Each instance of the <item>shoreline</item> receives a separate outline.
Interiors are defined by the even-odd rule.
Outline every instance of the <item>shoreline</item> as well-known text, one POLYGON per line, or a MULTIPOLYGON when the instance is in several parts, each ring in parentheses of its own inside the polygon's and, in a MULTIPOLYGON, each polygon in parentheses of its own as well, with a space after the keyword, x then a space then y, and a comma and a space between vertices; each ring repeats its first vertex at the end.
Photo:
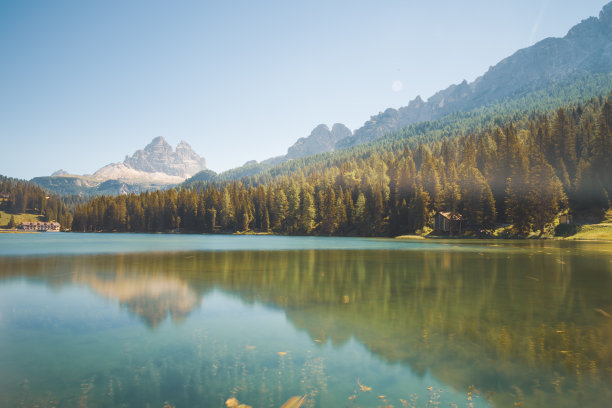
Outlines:
POLYGON ((0 229, 0 233, 4 233, 23 234, 36 234, 41 232, 39 231, 30 231, 18 230, 4 229, 0 229))

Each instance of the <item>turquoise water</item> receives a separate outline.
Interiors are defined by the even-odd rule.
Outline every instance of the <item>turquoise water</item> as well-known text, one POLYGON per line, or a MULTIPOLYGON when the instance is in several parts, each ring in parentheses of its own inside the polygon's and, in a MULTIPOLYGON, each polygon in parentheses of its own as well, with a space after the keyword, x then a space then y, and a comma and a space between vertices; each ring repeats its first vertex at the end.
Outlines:
MULTIPOLYGON (((151 252, 193 251, 290 250, 374 250, 378 249, 413 250, 444 250, 448 246, 453 246, 457 249, 464 249, 453 242, 428 242, 405 240, 374 238, 303 237, 288 237, 268 235, 255 236, 251 235, 206 235, 174 234, 133 234, 57 233, 53 232, 36 234, 0 234, 0 256, 30 256, 66 254, 105 254, 151 252)), ((488 246, 479 245, 477 240, 470 247, 478 246, 482 251, 488 246)))
POLYGON ((0 406, 81 407, 223 407, 230 396, 254 407, 279 407, 293 395, 307 395, 305 407, 371 406, 422 407, 446 406, 509 407, 517 406, 604 407, 612 400, 612 245, 606 244, 567 243, 536 241, 411 242, 381 239, 244 236, 77 234, 0 234, 0 406))

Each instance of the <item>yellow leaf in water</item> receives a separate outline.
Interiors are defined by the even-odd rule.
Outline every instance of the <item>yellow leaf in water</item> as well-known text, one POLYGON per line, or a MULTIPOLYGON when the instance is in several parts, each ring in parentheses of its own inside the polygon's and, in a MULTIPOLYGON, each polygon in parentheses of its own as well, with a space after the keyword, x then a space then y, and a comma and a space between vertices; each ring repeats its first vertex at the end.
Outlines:
POLYGON ((387 397, 384 395, 379 395, 378 398, 380 399, 384 399, 387 397))
POLYGON ((371 391, 371 387, 361 384, 359 380, 357 382, 360 389, 363 392, 371 391))
POLYGON ((257 347, 253 345, 248 345, 247 344, 246 349, 251 350, 255 349, 257 347))
POLYGON ((349 296, 345 295, 343 297, 343 302, 344 304, 348 304, 350 301, 350 300, 349 296))
POLYGON ((280 356, 284 356, 287 355, 287 352, 281 351, 276 353, 280 356))
POLYGON ((236 408, 253 408, 250 406, 245 404, 241 404, 236 408))
POLYGON ((306 398, 305 394, 304 396, 294 396, 288 399, 281 407, 282 408, 298 408, 302 406, 306 399, 306 398))
POLYGON ((237 399, 233 397, 232 397, 228 399, 227 399, 225 403, 228 408, 234 408, 238 407, 239 403, 237 399))

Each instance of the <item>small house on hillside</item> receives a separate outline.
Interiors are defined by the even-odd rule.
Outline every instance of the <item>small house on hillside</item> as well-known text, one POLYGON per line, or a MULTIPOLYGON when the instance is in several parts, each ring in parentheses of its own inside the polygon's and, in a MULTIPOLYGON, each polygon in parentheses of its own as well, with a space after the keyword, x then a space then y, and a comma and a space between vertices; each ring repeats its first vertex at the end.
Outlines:
POLYGON ((463 218, 460 213, 456 213, 451 217, 451 212, 437 212, 434 217, 434 230, 444 232, 462 232, 463 228, 463 218))
POLYGON ((60 224, 57 222, 22 222, 18 228, 27 231, 60 231, 60 224))

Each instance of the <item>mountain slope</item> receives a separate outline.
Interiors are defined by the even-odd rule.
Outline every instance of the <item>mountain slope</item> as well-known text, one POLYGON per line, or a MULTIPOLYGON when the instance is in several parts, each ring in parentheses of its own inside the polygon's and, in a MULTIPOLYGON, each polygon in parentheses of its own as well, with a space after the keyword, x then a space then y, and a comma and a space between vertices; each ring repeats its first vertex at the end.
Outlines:
POLYGON ((527 48, 518 51, 492 67, 483 75, 471 83, 463 82, 436 93, 425 102, 418 96, 406 106, 398 109, 390 108, 379 114, 374 116, 355 132, 353 138, 346 138, 338 143, 336 149, 365 143, 414 123, 436 119, 455 112, 468 110, 487 105, 512 96, 534 91, 566 79, 574 75, 607 73, 612 71, 612 2, 602 8, 599 18, 591 17, 574 26, 564 38, 547 38, 527 48))
POLYGON ((547 38, 504 59, 471 83, 464 81, 436 93, 426 101, 419 96, 400 109, 389 108, 373 117, 353 133, 342 124, 335 124, 347 130, 346 136, 331 145, 328 126, 318 125, 307 138, 301 138, 288 149, 288 154, 259 162, 249 162, 243 166, 221 173, 218 177, 223 180, 238 179, 259 174, 291 159, 303 158, 315 154, 336 151, 367 143, 403 129, 410 125, 439 119, 460 112, 466 112, 498 104, 506 105, 513 100, 520 100, 524 109, 551 109, 550 100, 555 99, 557 107, 567 103, 574 97, 581 99, 588 98, 602 92, 607 93, 607 87, 596 92, 586 89, 579 94, 568 98, 561 89, 574 82, 595 83, 608 83, 605 74, 612 72, 612 2, 603 7, 599 17, 591 17, 574 26, 564 38, 547 38), (544 101, 550 105, 541 106, 544 101))

